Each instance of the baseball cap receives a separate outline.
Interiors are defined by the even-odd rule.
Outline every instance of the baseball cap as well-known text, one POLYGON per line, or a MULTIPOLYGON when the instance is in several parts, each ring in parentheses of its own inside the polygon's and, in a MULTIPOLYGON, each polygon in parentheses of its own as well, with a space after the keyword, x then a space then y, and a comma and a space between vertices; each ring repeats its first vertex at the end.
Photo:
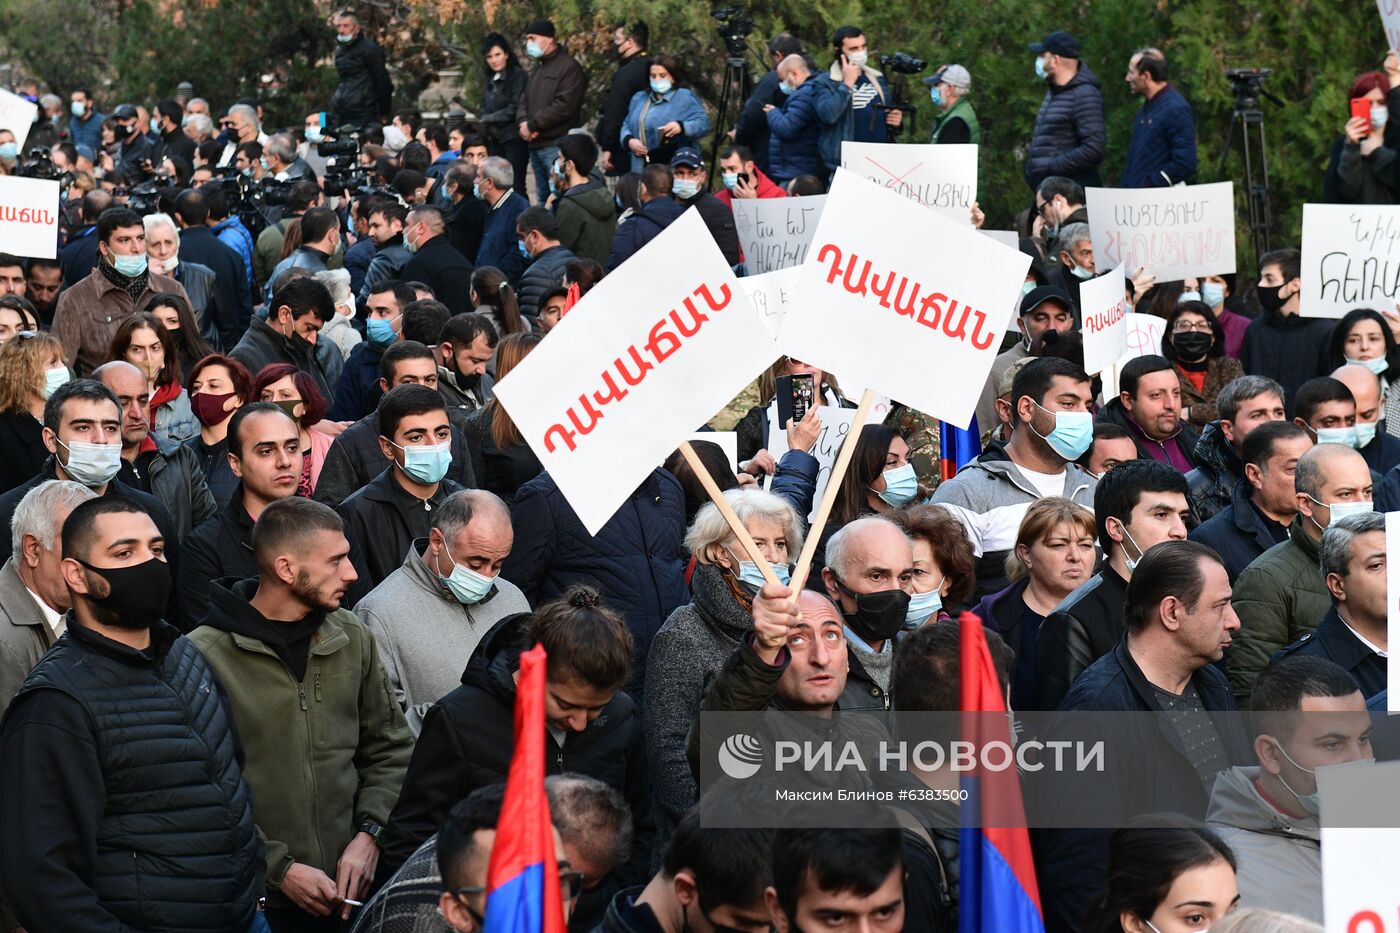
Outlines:
POLYGON ((1037 53, 1049 52, 1062 57, 1077 59, 1080 57, 1078 40, 1072 34, 1062 31, 1057 31, 1049 34, 1039 43, 1031 43, 1026 47, 1031 51, 1037 53))
POLYGON ((119 120, 124 119, 138 119, 138 113, 135 106, 129 103, 125 103, 118 106, 112 113, 112 117, 119 120))
POLYGON ((671 160, 671 167, 682 166, 697 168, 703 166, 703 159, 699 150, 692 146, 683 146, 676 151, 671 160))
POLYGON ((554 38, 556 35, 554 24, 548 19, 541 18, 532 21, 527 25, 523 32, 524 35, 536 35, 554 38))
POLYGON ((1051 301, 1061 304, 1065 309, 1073 311, 1075 307, 1073 300, 1064 290, 1053 286, 1039 286, 1027 294, 1022 301, 1019 314, 1024 316, 1030 313, 1042 304, 1051 301))
POLYGON ((970 91, 971 83, 970 74, 965 67, 958 64, 949 64, 941 67, 931 76, 923 79, 923 83, 929 87, 933 87, 940 83, 947 83, 964 91, 970 91))

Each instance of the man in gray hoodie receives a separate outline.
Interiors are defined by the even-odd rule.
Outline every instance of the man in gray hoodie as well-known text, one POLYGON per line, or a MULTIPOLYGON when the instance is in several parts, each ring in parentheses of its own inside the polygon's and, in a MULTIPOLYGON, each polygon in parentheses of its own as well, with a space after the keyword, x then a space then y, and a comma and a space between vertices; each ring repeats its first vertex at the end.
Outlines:
POLYGON ((1293 655, 1274 662, 1257 677, 1250 701, 1257 734, 1253 747, 1259 763, 1258 767, 1235 767, 1217 776, 1206 818, 1236 853, 1240 907, 1267 907, 1322 922, 1323 910, 1316 768, 1371 758, 1371 722, 1362 693, 1353 677, 1337 664, 1316 656, 1293 655))
POLYGON ((414 541, 402 565, 357 604, 356 613, 373 632, 390 684, 416 738, 428 708, 459 685, 463 673, 481 637, 506 616, 531 610, 521 591, 498 574, 514 543, 509 511, 497 496, 484 490, 464 490, 447 498, 432 519, 428 538, 414 541))

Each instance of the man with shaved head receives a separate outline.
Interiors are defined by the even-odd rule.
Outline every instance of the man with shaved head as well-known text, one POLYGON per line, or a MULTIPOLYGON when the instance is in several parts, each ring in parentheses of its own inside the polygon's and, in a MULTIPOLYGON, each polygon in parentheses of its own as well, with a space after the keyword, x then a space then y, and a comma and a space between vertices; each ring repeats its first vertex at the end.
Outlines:
POLYGON ((818 108, 820 93, 817 80, 813 77, 804 57, 795 53, 780 61, 776 69, 787 97, 783 106, 763 105, 770 132, 770 178, 781 185, 800 175, 813 175, 824 179, 828 172, 818 143, 824 126, 818 108))
POLYGON ((895 636, 904 627, 914 571, 912 542, 902 529, 883 518, 871 517, 854 520, 840 529, 827 544, 821 580, 826 593, 837 606, 845 623, 845 640, 849 643, 850 671, 841 704, 843 709, 887 709, 895 636))
POLYGON ((218 511, 218 505, 209 489, 194 449, 181 444, 164 442, 150 432, 150 393, 147 375, 127 361, 112 361, 95 369, 93 376, 116 395, 121 411, 121 466, 117 476, 125 484, 151 494, 163 505, 173 521, 176 535, 182 540, 198 524, 211 517, 218 511))
POLYGON ((1331 372, 1331 377, 1344 385, 1350 390, 1355 401, 1356 417, 1355 423, 1356 447, 1372 471, 1382 477, 1400 463, 1400 439, 1389 434, 1383 421, 1383 401, 1379 377, 1363 365, 1348 363, 1331 372))
POLYGON ((464 490, 451 495, 432 515, 428 536, 412 542, 402 565, 356 605, 355 612, 373 633, 392 689, 416 737, 427 709, 460 684, 462 673, 483 635, 508 615, 531 610, 519 588, 498 575, 514 541, 509 509, 495 494, 484 490, 464 490))
POLYGON ((1289 539, 1267 550, 1240 574, 1231 600, 1242 623, 1227 661, 1231 686, 1242 707, 1247 704, 1256 678, 1276 652, 1314 629, 1331 607, 1331 599, 1319 566, 1319 547, 1324 531, 1337 519, 1374 510, 1371 473, 1360 453, 1340 444, 1322 443, 1303 454, 1297 462, 1294 482, 1298 513, 1289 529, 1289 539))

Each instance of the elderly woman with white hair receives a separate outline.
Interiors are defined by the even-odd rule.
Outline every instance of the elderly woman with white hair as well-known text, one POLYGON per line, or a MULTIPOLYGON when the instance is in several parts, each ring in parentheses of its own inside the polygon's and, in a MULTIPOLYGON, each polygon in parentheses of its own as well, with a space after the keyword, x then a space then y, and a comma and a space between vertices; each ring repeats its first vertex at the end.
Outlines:
MULTIPOLYGON (((707 690, 725 662, 752 630, 752 599, 763 583, 762 570, 745 552, 716 506, 711 502, 700 508, 686 535, 685 544, 696 562, 691 584, 692 602, 675 610, 657 632, 648 655, 644 700, 646 743, 656 806, 658 852, 663 850, 681 816, 696 803, 698 789, 686 758, 686 738, 707 690)), ((785 498, 753 488, 727 490, 725 497, 781 581, 789 580, 790 565, 803 546, 804 526, 793 506, 785 498)))
POLYGON ((180 237, 178 227, 170 214, 154 213, 143 217, 148 261, 151 271, 171 276, 185 288, 200 336, 212 347, 220 347, 218 322, 221 318, 213 269, 205 265, 184 261, 179 258, 180 237))
POLYGON ((318 271, 314 275, 315 280, 325 286, 332 296, 335 312, 331 320, 325 324, 318 335, 318 339, 329 339, 340 349, 342 357, 348 360, 352 348, 364 339, 352 324, 356 313, 356 303, 351 291, 351 276, 348 270, 342 268, 318 271))

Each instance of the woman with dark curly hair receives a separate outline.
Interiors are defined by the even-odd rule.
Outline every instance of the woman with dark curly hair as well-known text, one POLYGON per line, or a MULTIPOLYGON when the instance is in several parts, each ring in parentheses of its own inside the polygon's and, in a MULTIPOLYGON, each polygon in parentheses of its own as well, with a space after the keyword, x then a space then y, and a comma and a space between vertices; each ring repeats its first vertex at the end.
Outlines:
POLYGON ((914 561, 911 597, 906 617, 906 630, 928 623, 952 619, 947 609, 965 607, 976 589, 975 552, 963 526, 947 509, 926 504, 910 506, 887 513, 887 517, 906 532, 912 540, 914 561))

